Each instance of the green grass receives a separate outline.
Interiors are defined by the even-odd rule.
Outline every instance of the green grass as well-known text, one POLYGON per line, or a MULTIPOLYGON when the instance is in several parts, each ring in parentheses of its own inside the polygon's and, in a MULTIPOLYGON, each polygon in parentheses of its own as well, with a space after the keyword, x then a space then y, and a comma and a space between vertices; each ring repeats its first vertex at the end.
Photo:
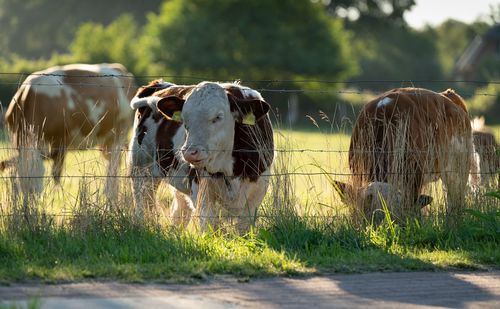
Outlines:
MULTIPOLYGON (((13 205, 8 180, 2 180, 0 224, 0 281, 6 283, 14 281, 38 280, 49 282, 95 279, 112 279, 137 282, 146 280, 176 282, 188 282, 218 275, 233 275, 244 280, 251 277, 304 275, 313 273, 458 269, 487 269, 500 267, 500 213, 494 197, 482 198, 480 204, 472 204, 464 219, 451 228, 434 216, 407 222, 403 225, 384 223, 378 226, 361 226, 350 223, 345 210, 324 175, 310 176, 296 175, 284 180, 291 184, 293 196, 285 194, 282 187, 272 186, 261 208, 261 217, 253 231, 243 236, 219 232, 197 233, 193 228, 179 229, 168 226, 162 211, 168 211, 169 195, 165 187, 160 199, 158 216, 141 224, 133 223, 130 214, 130 190, 126 182, 122 183, 121 202, 113 209, 105 209, 100 180, 65 179, 62 187, 54 187, 49 181, 35 212, 26 218, 5 216, 18 206, 13 205), (63 210, 67 215, 59 216, 63 210)), ((299 173, 320 172, 316 166, 338 173, 348 172, 347 159, 348 136, 344 134, 328 134, 281 131, 277 134, 278 148, 295 149, 340 150, 340 152, 319 152, 279 153, 277 168, 299 173)), ((74 152, 67 159, 64 175, 104 174, 103 163, 97 152, 74 152)), ((4 158, 11 153, 3 152, 0 157, 4 158)))
POLYGON ((260 228, 246 236, 224 235, 213 233, 200 234, 158 226, 138 226, 126 221, 95 219, 100 221, 90 224, 85 230, 76 230, 70 227, 51 227, 36 231, 23 229, 14 233, 4 232, 0 234, 0 278, 3 282, 37 279, 49 282, 102 278, 139 282, 146 280, 187 282, 222 274, 230 274, 241 278, 283 275, 299 275, 315 273, 457 269, 480 269, 497 268, 500 264, 499 237, 472 229, 474 224, 469 223, 454 230, 440 230, 434 227, 413 225, 397 229, 396 237, 388 236, 384 227, 359 231, 353 228, 301 218, 280 220, 277 224, 260 228))

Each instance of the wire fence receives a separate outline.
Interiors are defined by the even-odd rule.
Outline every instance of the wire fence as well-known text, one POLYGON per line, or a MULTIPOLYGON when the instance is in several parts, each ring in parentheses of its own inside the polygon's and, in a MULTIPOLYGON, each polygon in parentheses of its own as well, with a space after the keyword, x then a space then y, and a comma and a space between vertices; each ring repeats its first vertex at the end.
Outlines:
MULTIPOLYGON (((395 157, 394 164, 398 167, 396 171, 387 170, 382 173, 387 176, 416 175, 437 176, 462 172, 462 170, 450 170, 443 168, 437 170, 432 167, 434 161, 428 158, 427 167, 423 170, 415 170, 404 166, 405 159, 400 156, 413 153, 434 156, 445 159, 449 156, 457 155, 470 157, 471 153, 467 151, 448 153, 440 157, 425 150, 397 149, 389 151, 357 150, 306 149, 278 149, 240 150, 232 150, 233 152, 256 153, 264 153, 270 151, 293 154, 317 153, 322 154, 338 154, 334 158, 337 162, 349 160, 347 154, 369 154, 373 159, 385 153, 395 157)), ((135 167, 150 170, 156 169, 156 175, 152 174, 144 175, 127 173, 102 175, 86 172, 79 174, 64 174, 59 178, 76 179, 103 179, 107 178, 122 179, 186 179, 192 177, 188 172, 184 174, 178 172, 177 168, 172 165, 162 168, 159 163, 160 159, 156 158, 156 149, 150 154, 151 164, 135 167)), ((252 176, 278 177, 291 176, 340 176, 344 177, 359 176, 373 176, 374 172, 367 168, 363 169, 367 172, 339 171, 348 169, 348 163, 343 167, 328 168, 323 166, 319 168, 313 164, 315 159, 310 157, 310 163, 306 163, 307 158, 297 158, 293 157, 285 158, 275 157, 274 162, 290 159, 303 159, 302 168, 307 167, 305 172, 294 166, 288 166, 289 170, 282 172, 253 172, 252 176), (313 169, 320 170, 314 173, 313 169)), ((495 151, 484 152, 490 165, 487 170, 469 170, 468 175, 492 176, 500 174, 500 148, 495 151)), ((180 154, 176 154, 177 164, 184 164, 188 171, 196 172, 196 178, 236 178, 242 175, 210 174, 205 169, 197 170, 182 159, 180 154)), ((4 175, 0 174, 0 180, 25 179, 52 179, 53 175, 22 175, 16 174, 4 175)), ((15 154, 8 159, 0 162, 2 168, 14 167, 19 164, 27 164, 21 161, 15 154)), ((63 148, 64 150, 83 151, 103 151, 99 148, 63 148)), ((79 163, 96 163, 98 158, 79 161, 79 163)), ((172 156, 181 149, 164 149, 172 156)), ((40 148, 28 147, 21 149, 38 152, 40 148)), ((20 150, 15 147, 4 147, 0 150, 20 150)), ((117 149, 121 152, 138 151, 127 149, 117 149)), ((262 155, 259 159, 266 160, 266 156, 262 155)), ((423 162, 422 167, 427 163, 423 162)))
MULTIPOLYGON (((353 153, 381 155, 386 154, 394 155, 399 154, 424 154, 439 153, 436 151, 422 150, 402 148, 394 148, 391 150, 374 150, 352 149, 326 149, 304 148, 299 149, 287 148, 261 148, 257 149, 209 149, 203 150, 209 153, 224 153, 228 152, 237 153, 266 153, 270 152, 283 153, 335 153, 342 154, 353 153)), ((120 148, 106 148, 84 147, 26 147, 0 147, 0 151, 16 151, 20 150, 39 151, 42 153, 50 153, 53 151, 75 151, 116 152, 129 153, 127 152, 145 151, 143 150, 120 148)), ((182 148, 155 148, 155 152, 179 153, 184 149, 182 148)), ((453 154, 471 154, 471 152, 465 150, 463 151, 454 151, 453 154)))
MULTIPOLYGON (((349 81, 343 80, 302 79, 243 79, 236 77, 232 78, 224 77, 208 77, 180 75, 142 75, 120 74, 71 74, 71 77, 94 78, 131 78, 166 79, 188 79, 204 81, 205 80, 231 81, 252 82, 281 83, 315 83, 338 84, 381 83, 392 83, 397 82, 404 83, 408 82, 413 83, 427 82, 432 83, 461 83, 484 84, 500 84, 500 80, 458 80, 444 79, 440 80, 412 79, 389 79, 385 80, 381 79, 375 80, 353 80, 349 81)), ((30 75, 37 76, 67 77, 67 74, 57 73, 52 73, 36 72, 32 73, 24 72, 0 72, 0 75, 16 75, 21 77, 30 75)))
MULTIPOLYGON (((49 77, 67 77, 87 79, 108 79, 112 78, 133 79, 157 79, 192 80, 198 81, 213 80, 223 82, 233 82, 267 84, 267 88, 255 88, 254 90, 265 93, 302 93, 335 94, 366 94, 365 92, 354 90, 340 90, 336 88, 330 89, 279 88, 278 86, 284 84, 323 84, 351 86, 356 85, 381 84, 403 85, 410 86, 421 84, 446 84, 450 85, 459 84, 470 84, 477 85, 500 84, 500 80, 449 80, 445 79, 441 80, 410 79, 364 80, 352 80, 348 81, 342 80, 300 79, 295 80, 291 79, 258 79, 220 78, 178 75, 144 75, 118 74, 73 74, 34 72, 36 73, 18 72, 0 72, 0 76, 17 76, 21 79, 28 76, 49 77)), ((66 85, 82 88, 86 87, 95 88, 109 88, 130 89, 131 85, 104 84, 101 82, 90 83, 84 82, 65 82, 64 80, 56 79, 51 81, 25 82, 0 80, 0 85, 24 86, 59 87, 66 85)), ((498 96, 494 93, 461 93, 465 96, 498 96)))
MULTIPOLYGON (((0 79, 0 84, 7 84, 21 86, 25 85, 47 87, 60 87, 65 86, 101 88, 106 87, 130 89, 130 86, 122 86, 114 84, 103 84, 101 79, 108 79, 121 78, 125 79, 140 78, 156 79, 160 78, 180 80, 184 79, 197 80, 207 80, 238 81, 242 83, 258 83, 265 84, 269 87, 253 89, 262 92, 301 93, 308 92, 346 94, 366 94, 362 91, 354 90, 322 89, 282 88, 286 84, 291 84, 295 86, 302 84, 342 85, 347 86, 379 83, 384 84, 407 84, 411 85, 420 83, 441 84, 472 84, 477 85, 500 84, 498 80, 361 80, 351 81, 308 79, 297 80, 287 79, 243 79, 211 78, 196 76, 162 75, 142 75, 134 76, 127 74, 71 74, 70 77, 76 77, 91 80, 97 79, 97 82, 66 82, 60 78, 70 76, 62 73, 51 73, 37 72, 33 73, 21 72, 0 72, 0 76, 9 76, 23 78, 28 76, 51 77, 56 79, 46 82, 11 82, 0 79)), ((397 155, 402 153, 407 154, 426 154, 429 150, 408 149, 404 148, 387 151, 362 150, 358 149, 324 149, 302 148, 298 149, 288 148, 274 148, 270 149, 260 148, 255 150, 241 149, 209 149, 208 152, 257 153, 265 152, 286 153, 338 154, 340 155, 360 153, 370 153, 374 155, 385 154, 397 155)), ((46 154, 56 151, 90 151, 123 152, 127 153, 133 150, 121 148, 77 147, 23 147, 22 151, 39 151, 46 154)), ((132 175, 73 175, 61 175, 62 178, 80 178, 84 179, 115 178, 185 178, 185 175, 144 176, 132 175)), ((269 173, 265 175, 271 177, 290 176, 353 176, 352 172, 337 172, 333 171, 309 172, 290 171, 285 173, 269 173)), ((0 175, 0 179, 19 179, 50 178, 53 176, 41 175, 31 175, 27 176, 19 175, 0 175)), ((182 151, 179 147, 168 149, 155 149, 156 152, 166 152, 172 154, 182 151)), ((11 152, 20 149, 16 147, 0 147, 0 151, 11 152)), ((426 173, 431 175, 435 174, 452 173, 457 172, 443 170, 438 172, 431 171, 426 173)), ((474 95, 487 96, 497 96, 497 93, 474 93, 474 95)), ((497 173, 497 171, 470 173, 489 175, 497 173)), ((403 170, 407 174, 417 174, 422 172, 403 170)), ((355 176, 368 176, 370 173, 356 173, 355 176)), ((210 175, 199 175, 199 177, 214 177, 210 175)), ((492 155, 498 156, 498 149, 492 155)), ((399 173, 386 172, 387 175, 399 173)), ((231 174, 226 177, 233 177, 231 174)))

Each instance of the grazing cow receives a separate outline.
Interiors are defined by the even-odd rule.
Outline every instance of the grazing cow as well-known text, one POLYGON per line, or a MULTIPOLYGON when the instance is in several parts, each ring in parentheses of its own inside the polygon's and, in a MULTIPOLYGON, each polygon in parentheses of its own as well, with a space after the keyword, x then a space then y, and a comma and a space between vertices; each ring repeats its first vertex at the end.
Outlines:
MULTIPOLYGON (((189 168, 195 171, 196 177, 186 177, 183 182, 188 186, 178 183, 173 185, 183 190, 190 186, 192 200, 197 202, 201 226, 204 231, 209 224, 219 228, 221 215, 235 218, 235 227, 240 231, 245 231, 255 219, 257 209, 264 197, 268 186, 270 169, 274 156, 273 132, 268 113, 270 106, 257 91, 234 83, 221 83, 204 82, 191 86, 178 86, 180 90, 176 90, 175 85, 152 93, 149 97, 133 99, 132 104, 133 109, 147 108, 154 109, 165 117, 171 129, 156 133, 156 143, 164 142, 168 144, 167 151, 172 159, 172 169, 180 162, 189 164, 189 168)), ((138 144, 142 129, 136 129, 134 138, 138 144)), ((184 175, 193 175, 182 167, 184 175)), ((131 143, 133 149, 136 142, 131 143)), ((136 118, 136 124, 141 121, 136 118)))
POLYGON ((473 137, 475 149, 479 156, 481 177, 481 186, 489 190, 495 188, 495 182, 497 189, 500 189, 500 161, 499 146, 495 139, 495 137, 490 129, 485 126, 484 117, 476 117, 471 122, 473 133, 473 137))
MULTIPOLYGON (((12 134, 13 142, 19 150, 21 159, 27 155, 33 159, 28 171, 23 171, 23 160, 13 159, 2 162, 1 167, 6 167, 19 160, 18 173, 37 174, 43 175, 44 171, 42 158, 49 158, 53 160, 52 175, 56 183, 59 183, 64 159, 68 149, 89 147, 95 145, 101 145, 103 154, 108 161, 108 175, 115 174, 119 163, 119 154, 112 155, 111 150, 121 146, 126 142, 126 135, 132 121, 132 114, 128 105, 136 89, 132 75, 120 64, 73 64, 49 68, 29 75, 18 90, 11 101, 5 116, 7 127, 12 134)), ((24 186, 23 190, 35 193, 41 192, 43 188, 43 180, 39 177, 36 182, 24 186)), ((106 185, 107 193, 111 193, 116 183, 110 177, 106 185)))
POLYGON ((364 106, 354 126, 349 152, 349 163, 353 179, 353 185, 337 182, 337 188, 344 200, 354 200, 365 214, 371 215, 375 210, 380 209, 381 196, 387 200, 387 205, 393 210, 411 211, 416 212, 422 207, 430 203, 432 198, 421 194, 423 187, 427 184, 440 178, 446 187, 448 201, 447 206, 448 212, 458 209, 463 206, 469 173, 477 183, 477 163, 474 157, 471 127, 466 106, 462 98, 452 90, 439 93, 419 88, 397 88, 389 91, 374 99, 364 106))

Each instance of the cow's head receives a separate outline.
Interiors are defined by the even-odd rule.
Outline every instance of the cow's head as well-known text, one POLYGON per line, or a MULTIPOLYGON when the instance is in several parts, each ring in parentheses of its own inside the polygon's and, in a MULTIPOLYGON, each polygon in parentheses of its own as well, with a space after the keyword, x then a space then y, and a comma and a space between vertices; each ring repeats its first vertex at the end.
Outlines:
MULTIPOLYGON (((368 219, 373 217, 384 208, 382 203, 385 203, 389 211, 394 212, 396 209, 401 208, 404 202, 402 194, 390 184, 385 182, 372 182, 365 186, 356 189, 353 185, 334 180, 334 185, 335 189, 340 196, 343 203, 358 206, 368 219)), ((422 208, 432 203, 433 199, 431 196, 421 194, 414 202, 416 210, 422 208)))
POLYGON ((269 112, 270 105, 260 98, 248 99, 239 99, 231 94, 220 84, 208 82, 202 82, 195 87, 185 101, 176 97, 168 97, 161 100, 157 103, 158 110, 167 117, 176 120, 180 115, 186 131, 186 139, 182 149, 182 157, 195 168, 205 169, 210 173, 216 173, 221 172, 227 175, 232 175, 233 160, 232 155, 234 141, 235 125, 239 124, 252 126, 269 112))

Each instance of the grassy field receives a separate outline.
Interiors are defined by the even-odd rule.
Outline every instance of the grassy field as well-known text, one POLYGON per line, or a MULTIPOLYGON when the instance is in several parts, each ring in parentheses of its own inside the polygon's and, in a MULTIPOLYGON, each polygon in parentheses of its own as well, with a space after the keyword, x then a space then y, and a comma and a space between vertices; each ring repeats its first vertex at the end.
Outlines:
MULTIPOLYGON (((445 225, 438 216, 431 216, 398 225, 389 220, 378 226, 353 224, 322 170, 334 173, 333 177, 342 180, 348 172, 347 163, 348 135, 280 130, 276 135, 278 143, 277 172, 286 172, 294 175, 276 177, 260 210, 255 229, 246 235, 238 235, 213 231, 202 234, 191 227, 184 229, 169 226, 166 219, 170 198, 167 186, 163 186, 159 196, 158 213, 142 224, 132 221, 130 190, 127 179, 122 179, 119 201, 112 204, 104 198, 102 192, 104 178, 91 176, 104 174, 103 162, 97 151, 71 152, 65 165, 64 176, 89 175, 87 179, 65 177, 61 186, 54 186, 51 180, 47 180, 44 193, 27 215, 20 210, 23 206, 16 197, 11 178, 1 179, 0 266, 0 280, 6 282, 35 279, 50 282, 91 278, 114 279, 139 282, 145 280, 187 282, 219 275, 233 275, 245 280, 255 276, 300 275, 312 273, 456 269, 484 269, 500 267, 500 209, 494 197, 485 197, 471 201, 464 219, 451 226, 445 225)), ((2 150, 0 160, 14 154, 13 150, 2 150)), ((119 173, 125 175, 124 165, 119 173)), ((9 147, 4 142, 0 147, 9 147)), ((50 168, 46 164, 46 175, 50 168)))

